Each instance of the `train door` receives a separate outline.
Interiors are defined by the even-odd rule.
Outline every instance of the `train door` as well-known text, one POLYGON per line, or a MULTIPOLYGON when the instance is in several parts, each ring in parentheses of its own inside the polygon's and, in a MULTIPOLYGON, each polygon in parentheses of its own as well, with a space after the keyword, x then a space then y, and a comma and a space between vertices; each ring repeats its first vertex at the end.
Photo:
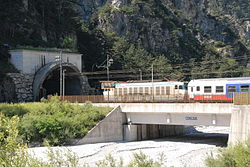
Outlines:
POLYGON ((190 99, 194 99, 194 96, 195 86, 188 86, 188 94, 190 99))

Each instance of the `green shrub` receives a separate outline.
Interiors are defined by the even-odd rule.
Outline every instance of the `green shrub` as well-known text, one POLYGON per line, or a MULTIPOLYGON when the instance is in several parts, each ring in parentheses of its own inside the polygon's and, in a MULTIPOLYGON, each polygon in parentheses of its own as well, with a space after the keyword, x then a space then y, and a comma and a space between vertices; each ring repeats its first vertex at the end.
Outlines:
POLYGON ((46 140, 49 144, 54 145, 64 145, 69 143, 73 139, 82 137, 101 120, 102 120, 111 109, 107 107, 97 107, 93 106, 89 101, 82 106, 78 105, 73 105, 67 102, 60 101, 58 97, 53 97, 48 101, 42 100, 44 101, 40 103, 14 104, 4 104, 0 105, 0 112, 7 116, 11 117, 15 115, 19 116, 20 118, 19 128, 20 134, 26 141, 31 142, 42 142, 46 140))
POLYGON ((205 161, 206 165, 206 166, 211 167, 237 167, 249 167, 250 165, 250 139, 247 140, 247 141, 243 143, 239 143, 233 146, 229 146, 228 148, 222 149, 219 150, 219 154, 216 156, 215 156, 212 154, 207 157, 205 161))
POLYGON ((0 107, 0 113, 4 114, 5 116, 10 117, 17 115, 18 116, 22 116, 26 114, 29 111, 24 108, 23 107, 22 105, 18 104, 1 104, 0 107))
MULTIPOLYGON (((151 158, 147 155, 142 152, 138 152, 140 153, 134 153, 133 155, 133 159, 126 165, 124 165, 123 160, 121 157, 119 161, 118 161, 111 156, 110 154, 105 157, 105 159, 98 162, 96 164, 97 167, 159 167, 163 166, 163 162, 165 157, 164 154, 160 154, 157 160, 155 160, 151 158)), ((88 164, 85 164, 85 167, 89 167, 88 164)))
POLYGON ((74 153, 73 152, 72 154, 70 150, 54 150, 49 147, 47 153, 48 159, 49 160, 45 162, 41 160, 34 157, 33 157, 32 153, 28 153, 28 147, 22 142, 18 136, 18 126, 19 120, 17 116, 15 116, 11 118, 6 117, 1 114, 0 115, 0 166, 3 167, 59 167, 63 166, 72 167, 76 167, 78 163, 78 159, 74 153))

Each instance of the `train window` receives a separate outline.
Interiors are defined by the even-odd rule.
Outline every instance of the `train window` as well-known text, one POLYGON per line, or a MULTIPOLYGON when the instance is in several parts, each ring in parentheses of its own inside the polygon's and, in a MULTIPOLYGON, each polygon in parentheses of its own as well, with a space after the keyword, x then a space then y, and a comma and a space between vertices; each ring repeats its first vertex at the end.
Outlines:
POLYGON ((212 91, 212 90, 211 86, 204 86, 204 93, 211 93, 212 91))
POLYGON ((150 94, 153 94, 153 89, 154 88, 150 87, 150 94))
POLYGON ((165 89, 164 88, 166 87, 161 87, 161 95, 165 95, 165 89))
POLYGON ((197 86, 196 89, 196 91, 200 91, 200 86, 197 86))
POLYGON ((240 87, 240 91, 243 92, 248 92, 249 90, 249 85, 241 85, 240 87))
POLYGON ((117 88, 115 88, 114 91, 114 95, 117 96, 118 90, 117 92, 117 88))
POLYGON ((228 92, 236 92, 236 86, 234 85, 230 85, 232 86, 228 86, 228 92))
POLYGON ((193 92, 193 87, 191 87, 191 92, 193 92))
POLYGON ((132 89, 133 88, 129 88, 129 92, 127 93, 132 94, 133 94, 132 89))
POLYGON ((154 94, 159 95, 160 95, 160 87, 156 87, 156 93, 154 94))
POLYGON ((123 90, 123 94, 126 95, 127 95, 127 88, 124 88, 123 90))
POLYGON ((136 87, 134 87, 134 94, 137 94, 138 92, 138 88, 136 87))
POLYGON ((143 87, 139 87, 139 94, 143 94, 143 87))
POLYGON ((225 91, 223 89, 225 88, 222 86, 216 86, 216 93, 223 93, 225 91))
POLYGON ((175 89, 178 89, 178 85, 175 85, 175 89))
POLYGON ((145 94, 151 94, 149 92, 149 88, 147 87, 145 87, 145 94))
POLYGON ((166 95, 170 95, 170 87, 168 85, 166 88, 166 95))
POLYGON ((184 89, 183 85, 179 85, 179 89, 184 89))
POLYGON ((117 89, 119 90, 118 94, 121 95, 122 95, 122 88, 117 89))

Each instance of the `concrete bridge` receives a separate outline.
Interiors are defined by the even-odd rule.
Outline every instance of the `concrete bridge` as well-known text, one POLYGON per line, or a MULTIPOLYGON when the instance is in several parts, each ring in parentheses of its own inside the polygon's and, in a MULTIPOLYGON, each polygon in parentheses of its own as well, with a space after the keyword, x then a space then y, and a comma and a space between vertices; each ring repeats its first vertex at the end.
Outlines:
POLYGON ((202 125, 207 126, 226 126, 230 127, 229 142, 234 143, 238 141, 246 140, 250 132, 250 127, 248 126, 250 123, 250 106, 239 106, 229 103, 119 103, 94 104, 100 106, 107 106, 114 107, 114 110, 101 122, 94 128, 81 140, 77 143, 79 144, 97 142, 115 141, 122 140, 131 141, 149 139, 183 134, 186 126, 202 125))
POLYGON ((153 124, 174 125, 195 125, 218 126, 230 126, 231 113, 233 104, 221 103, 129 103, 125 104, 120 104, 122 112, 126 113, 127 122, 131 124, 153 124))

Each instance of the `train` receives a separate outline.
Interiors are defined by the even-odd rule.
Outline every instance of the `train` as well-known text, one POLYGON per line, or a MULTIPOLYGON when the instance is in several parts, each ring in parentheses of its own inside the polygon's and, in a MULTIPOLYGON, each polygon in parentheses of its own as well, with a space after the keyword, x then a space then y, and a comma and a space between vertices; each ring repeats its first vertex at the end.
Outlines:
POLYGON ((235 78, 221 78, 199 79, 194 79, 190 81, 159 81, 161 80, 153 81, 131 81, 127 82, 111 81, 105 81, 101 82, 103 91, 104 99, 111 101, 125 101, 129 102, 143 101, 147 102, 152 100, 161 102, 162 101, 205 101, 209 102, 214 101, 219 101, 228 102, 233 100, 234 93, 250 93, 250 77, 239 77, 235 78))
POLYGON ((250 93, 250 88, 249 90, 250 84, 250 77, 240 77, 236 78, 219 78, 205 79, 201 79, 191 80, 188 84, 188 93, 189 99, 196 101, 232 101, 234 93, 250 93))

